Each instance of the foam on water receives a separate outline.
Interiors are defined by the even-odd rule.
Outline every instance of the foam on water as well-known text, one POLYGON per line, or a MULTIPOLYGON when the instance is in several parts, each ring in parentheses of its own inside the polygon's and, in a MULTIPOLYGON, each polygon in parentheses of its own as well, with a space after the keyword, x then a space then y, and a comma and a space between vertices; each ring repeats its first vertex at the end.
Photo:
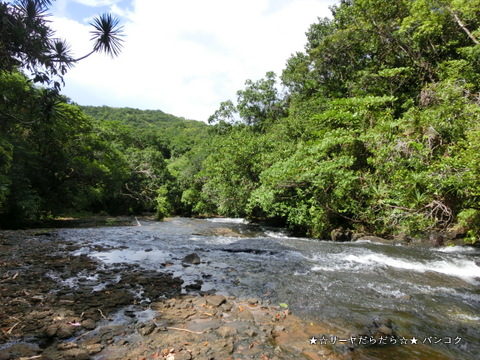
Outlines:
POLYGON ((473 316, 466 314, 457 314, 456 317, 462 320, 470 321, 475 322, 476 322, 480 321, 480 317, 478 316, 473 316))
POLYGON ((480 250, 472 247, 464 246, 446 246, 448 247, 443 247, 435 249, 435 251, 443 253, 449 253, 470 254, 476 254, 476 253, 480 254, 480 250))
POLYGON ((288 234, 285 233, 280 231, 272 231, 266 230, 268 231, 264 231, 265 235, 272 238, 287 239, 289 238, 288 234))
POLYGON ((247 223, 249 222, 242 218, 210 218, 205 220, 216 223, 226 223, 245 224, 249 224, 247 223))
POLYGON ((357 255, 355 254, 350 254, 343 257, 342 261, 334 264, 327 264, 327 266, 321 266, 317 265, 312 268, 313 271, 359 270, 365 270, 372 269, 372 266, 376 268, 382 268, 387 267, 417 272, 421 273, 428 272, 435 272, 451 276, 460 278, 470 283, 475 284, 480 283, 477 279, 480 275, 480 267, 474 261, 466 259, 458 259, 438 260, 422 262, 391 257, 385 254, 371 253, 357 255))
POLYGON ((122 250, 114 250, 103 252, 97 252, 90 255, 106 263, 111 263, 109 264, 118 263, 145 262, 151 261, 160 262, 167 260, 170 256, 163 251, 157 250, 148 251, 142 250, 137 251, 128 249, 122 250))
POLYGON ((461 291, 461 289, 457 289, 446 287, 440 286, 436 286, 422 285, 412 284, 412 290, 419 293, 428 294, 434 294, 438 295, 447 294, 455 298, 459 298, 468 303, 478 303, 480 306, 480 295, 474 294, 475 293, 461 291))
POLYGON ((209 237, 204 239, 205 244, 222 245, 227 245, 235 243, 239 241, 239 237, 218 236, 217 236, 213 237, 209 237))

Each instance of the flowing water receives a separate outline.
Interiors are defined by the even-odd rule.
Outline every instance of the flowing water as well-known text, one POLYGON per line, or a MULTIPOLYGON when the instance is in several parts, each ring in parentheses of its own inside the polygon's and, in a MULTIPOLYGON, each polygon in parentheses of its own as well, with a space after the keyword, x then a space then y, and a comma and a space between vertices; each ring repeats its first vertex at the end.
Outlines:
POLYGON ((274 303, 286 303, 295 314, 327 323, 334 329, 358 330, 379 319, 390 319, 398 336, 406 340, 401 346, 385 347, 385 351, 373 350, 366 358, 392 359, 425 358, 479 359, 480 352, 480 250, 464 247, 429 248, 386 245, 362 241, 351 243, 337 243, 289 236, 281 230, 252 225, 237 219, 196 219, 174 218, 164 222, 141 221, 142 226, 60 230, 60 235, 84 245, 80 251, 107 263, 132 263, 152 271, 167 271, 183 278, 185 287, 202 281, 202 290, 238 296, 268 299, 274 303), (201 265, 183 267, 181 258, 193 252, 201 257, 201 265), (217 236, 219 227, 227 235, 217 236), (234 234, 231 229, 244 237, 226 236, 234 234), (418 339, 418 344, 412 344, 412 339, 418 339))

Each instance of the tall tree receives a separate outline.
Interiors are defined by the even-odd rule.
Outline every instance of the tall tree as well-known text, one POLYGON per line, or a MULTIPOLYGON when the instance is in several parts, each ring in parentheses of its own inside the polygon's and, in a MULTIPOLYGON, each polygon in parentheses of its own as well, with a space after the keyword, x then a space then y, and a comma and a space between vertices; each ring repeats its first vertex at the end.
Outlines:
POLYGON ((96 52, 104 52, 109 55, 118 56, 122 47, 122 29, 119 25, 119 20, 109 14, 103 14, 93 19, 91 23, 93 27, 91 39, 94 43, 93 50, 86 55, 76 59, 71 53, 70 47, 66 40, 57 38, 55 32, 49 27, 48 8, 53 2, 52 0, 16 0, 11 3, 4 2, 0 3, 0 58, 0 70, 12 71, 17 68, 24 69, 32 73, 33 81, 49 85, 53 82, 54 87, 59 89, 63 80, 63 75, 76 63, 96 52))

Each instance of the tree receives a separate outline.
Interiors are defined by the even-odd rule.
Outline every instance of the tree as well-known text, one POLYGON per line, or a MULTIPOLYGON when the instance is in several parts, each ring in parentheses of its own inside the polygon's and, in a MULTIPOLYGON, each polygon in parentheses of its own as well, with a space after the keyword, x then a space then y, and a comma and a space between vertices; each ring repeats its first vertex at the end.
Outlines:
POLYGON ((0 98, 0 212, 4 223, 10 226, 23 224, 71 207, 84 208, 93 202, 96 181, 103 182, 110 171, 107 165, 96 162, 95 153, 91 146, 91 124, 84 114, 67 99, 59 94, 63 77, 69 68, 95 52, 103 52, 116 57, 122 48, 122 30, 117 19, 108 14, 103 14, 93 20, 92 38, 94 45, 91 53, 79 58, 73 57, 67 42, 57 38, 55 33, 49 26, 47 11, 53 0, 16 0, 11 2, 0 2, 0 98), (102 174, 93 182, 88 173, 102 174), (36 82, 46 87, 35 86, 36 82))
POLYGON ((245 89, 237 91, 237 106, 230 100, 221 103, 220 107, 209 119, 209 123, 235 123, 238 115, 242 122, 248 125, 254 126, 260 129, 270 122, 274 122, 285 115, 285 103, 276 86, 276 74, 273 72, 267 72, 265 78, 254 82, 250 79, 245 82, 245 89))
POLYGON ((26 70, 32 74, 33 81, 49 85, 53 82, 54 88, 59 89, 63 80, 63 75, 76 63, 96 52, 104 52, 112 57, 119 55, 122 47, 122 29, 119 25, 119 20, 108 14, 102 14, 92 20, 91 24, 94 28, 91 39, 94 43, 93 50, 88 54, 79 58, 73 57, 68 43, 64 40, 55 37, 55 33, 48 25, 47 15, 48 7, 52 4, 53 0, 16 0, 12 3, 0 2, 0 9, 0 60, 0 70, 11 71, 18 68, 26 70))

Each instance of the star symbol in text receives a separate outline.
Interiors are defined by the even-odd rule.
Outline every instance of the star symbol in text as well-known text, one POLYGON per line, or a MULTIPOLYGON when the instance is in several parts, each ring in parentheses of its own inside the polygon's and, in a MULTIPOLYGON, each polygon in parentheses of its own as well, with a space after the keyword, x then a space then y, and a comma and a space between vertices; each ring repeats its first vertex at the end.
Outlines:
POLYGON ((316 344, 317 339, 314 337, 313 336, 310 340, 310 344, 314 345, 315 344, 316 344))
POLYGON ((411 344, 417 344, 418 339, 415 337, 414 336, 411 340, 411 344))

